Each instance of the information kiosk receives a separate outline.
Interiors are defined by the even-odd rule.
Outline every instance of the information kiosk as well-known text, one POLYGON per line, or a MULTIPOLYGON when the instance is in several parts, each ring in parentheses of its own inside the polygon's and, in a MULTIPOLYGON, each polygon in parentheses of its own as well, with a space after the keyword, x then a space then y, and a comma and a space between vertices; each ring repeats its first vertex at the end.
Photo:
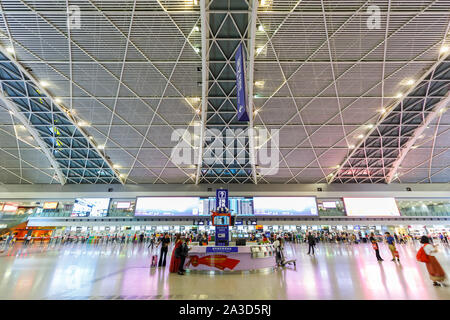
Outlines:
POLYGON ((230 241, 230 227, 234 222, 234 218, 229 211, 228 206, 228 190, 219 188, 216 192, 216 208, 212 213, 211 217, 212 225, 215 226, 215 246, 192 246, 185 264, 185 269, 190 272, 194 271, 207 272, 247 272, 268 271, 273 270, 276 264, 275 257, 275 250, 271 244, 259 245, 255 242, 250 242, 243 246, 236 246, 236 244, 230 241))

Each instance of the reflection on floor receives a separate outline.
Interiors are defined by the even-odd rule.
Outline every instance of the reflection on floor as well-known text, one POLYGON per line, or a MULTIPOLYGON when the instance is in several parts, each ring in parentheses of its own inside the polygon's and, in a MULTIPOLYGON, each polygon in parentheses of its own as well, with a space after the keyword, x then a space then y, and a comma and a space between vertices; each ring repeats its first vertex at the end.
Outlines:
MULTIPOLYGON (((151 252, 146 245, 134 244, 121 245, 117 244, 98 245, 86 244, 48 245, 35 244, 27 247, 19 243, 0 253, 0 299, 390 299, 450 299, 450 287, 433 287, 424 264, 416 261, 415 257, 419 244, 398 245, 401 263, 391 262, 390 253, 386 245, 381 244, 381 254, 385 261, 380 263, 376 261, 372 247, 368 244, 351 245, 347 244, 319 244, 315 257, 307 255, 307 247, 303 244, 286 244, 286 257, 296 256, 297 260, 297 268, 286 268, 265 274, 242 274, 220 275, 188 274, 184 276, 169 274, 167 268, 149 268, 151 252)), ((450 266, 450 247, 439 244, 438 259, 448 274, 450 266)))

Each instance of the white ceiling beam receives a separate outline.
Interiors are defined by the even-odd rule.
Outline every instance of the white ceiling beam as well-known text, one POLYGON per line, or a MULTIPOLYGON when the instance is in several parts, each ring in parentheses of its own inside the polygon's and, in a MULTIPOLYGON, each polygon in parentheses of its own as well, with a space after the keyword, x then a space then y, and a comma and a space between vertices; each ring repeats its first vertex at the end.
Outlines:
POLYGON ((202 86, 201 109, 201 118, 200 135, 198 148, 197 167, 195 181, 196 185, 200 182, 201 170, 203 163, 203 149, 205 137, 206 123, 208 103, 207 101, 208 91, 208 85, 209 71, 208 66, 209 48, 207 38, 209 34, 209 25, 208 18, 206 12, 206 0, 200 0, 200 8, 201 30, 201 41, 202 71, 202 86))
POLYGON ((254 107, 253 103, 254 73, 255 49, 256 33, 256 26, 257 14, 259 2, 258 0, 251 0, 251 4, 250 27, 248 44, 249 58, 249 63, 247 71, 248 76, 248 80, 247 84, 248 88, 248 95, 249 129, 249 153, 253 179, 254 184, 257 184, 256 159, 255 155, 254 118, 254 113, 253 111, 254 107))

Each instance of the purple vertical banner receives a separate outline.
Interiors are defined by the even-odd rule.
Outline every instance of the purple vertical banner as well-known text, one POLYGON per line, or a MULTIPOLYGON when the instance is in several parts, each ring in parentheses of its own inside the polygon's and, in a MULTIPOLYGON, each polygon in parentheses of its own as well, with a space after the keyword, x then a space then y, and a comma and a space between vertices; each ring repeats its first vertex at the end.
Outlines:
POLYGON ((237 111, 238 109, 237 119, 240 121, 249 121, 249 117, 247 111, 247 98, 246 81, 245 58, 245 53, 243 48, 243 44, 241 43, 238 48, 235 55, 236 84, 237 98, 237 111))

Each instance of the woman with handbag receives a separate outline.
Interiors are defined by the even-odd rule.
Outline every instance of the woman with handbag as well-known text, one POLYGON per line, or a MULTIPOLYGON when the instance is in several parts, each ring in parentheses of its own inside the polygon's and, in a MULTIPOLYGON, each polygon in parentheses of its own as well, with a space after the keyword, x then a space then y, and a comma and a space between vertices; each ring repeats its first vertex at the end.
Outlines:
POLYGON ((379 251, 379 247, 377 242, 375 238, 373 233, 371 233, 371 235, 369 239, 372 245, 372 246, 375 251, 376 257, 378 261, 384 261, 381 257, 379 251))
POLYGON ((420 241, 423 245, 419 250, 416 256, 417 260, 425 263, 430 278, 433 282, 433 286, 446 286, 444 282, 446 278, 446 274, 438 261, 435 256, 437 250, 435 246, 430 244, 430 239, 426 236, 422 236, 420 241))

